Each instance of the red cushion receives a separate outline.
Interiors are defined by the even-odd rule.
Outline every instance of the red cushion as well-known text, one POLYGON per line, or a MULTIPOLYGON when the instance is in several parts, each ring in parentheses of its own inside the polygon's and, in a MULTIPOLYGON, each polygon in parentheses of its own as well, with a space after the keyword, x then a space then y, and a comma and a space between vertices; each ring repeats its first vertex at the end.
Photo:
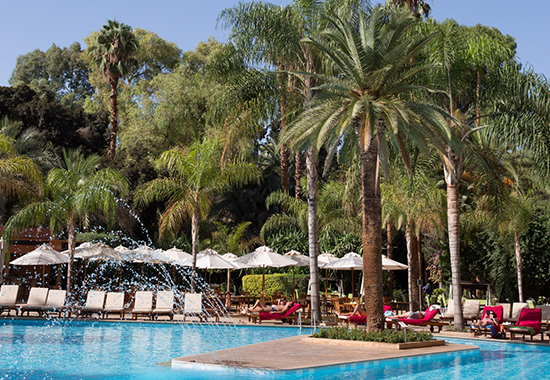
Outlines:
POLYGON ((399 321, 408 324, 414 325, 418 324, 422 324, 428 322, 432 319, 438 314, 439 310, 435 308, 431 310, 430 311, 428 307, 428 311, 426 311, 424 317, 421 319, 419 319, 399 318, 399 321))
POLYGON ((534 329, 536 335, 540 330, 541 326, 542 314, 542 309, 533 308, 535 309, 529 308, 523 308, 521 311, 515 326, 522 327, 530 327, 534 329))
POLYGON ((504 322, 503 321, 503 306, 501 305, 499 306, 486 306, 484 307, 481 319, 485 318, 487 312, 489 311, 493 311, 496 315, 499 322, 500 323, 504 322))
POLYGON ((260 320, 266 320, 281 319, 286 317, 293 313, 302 306, 298 303, 295 303, 285 314, 264 312, 260 312, 259 314, 260 320))

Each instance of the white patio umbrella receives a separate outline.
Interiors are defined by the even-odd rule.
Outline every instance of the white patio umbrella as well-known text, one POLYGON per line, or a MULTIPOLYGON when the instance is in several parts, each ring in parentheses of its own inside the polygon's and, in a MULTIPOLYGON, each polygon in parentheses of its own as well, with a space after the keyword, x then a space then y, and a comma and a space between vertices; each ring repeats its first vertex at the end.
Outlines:
MULTIPOLYGON (((93 243, 89 242, 85 242, 76 247, 74 251, 74 255, 75 259, 85 259, 84 268, 84 279, 86 278, 87 270, 88 260, 107 260, 120 261, 122 258, 120 254, 116 250, 105 244, 101 242, 93 243)), ((68 254, 68 250, 61 252, 67 254, 68 254)))
POLYGON ((362 270, 363 266, 363 258, 355 252, 350 252, 343 257, 339 259, 323 265, 319 268, 327 269, 342 270, 352 270, 352 296, 354 296, 354 270, 362 270))
POLYGON ((11 265, 18 266, 42 266, 42 284, 44 287, 45 271, 45 265, 52 265, 68 263, 69 259, 69 256, 54 249, 46 244, 44 244, 32 251, 10 262, 11 265))
POLYGON ((297 265, 296 265, 292 267, 293 279, 293 290, 292 297, 294 301, 295 299, 295 266, 309 266, 310 262, 310 258, 308 256, 302 255, 300 252, 293 250, 290 251, 284 254, 284 256, 288 257, 297 262, 297 265))
MULTIPOLYGON (((209 248, 201 251, 197 254, 196 263, 196 267, 200 269, 206 269, 209 275, 209 284, 210 282, 211 269, 238 269, 239 266, 229 261, 224 258, 214 250, 209 248)), ((192 266, 192 257, 182 263, 182 265, 187 266, 192 266)))
POLYGON ((297 262, 289 258, 275 252, 270 248, 266 246, 261 246, 254 251, 235 260, 235 263, 246 265, 250 267, 262 267, 263 271, 262 278, 262 298, 265 298, 265 267, 275 267, 296 266, 297 262))
POLYGON ((184 251, 175 247, 174 247, 164 251, 163 251, 159 253, 167 258, 167 259, 172 261, 176 263, 184 261, 192 257, 193 256, 188 253, 184 252, 184 251))
POLYGON ((409 266, 405 264, 396 261, 388 258, 384 255, 382 255, 382 269, 385 270, 405 270, 409 268, 409 266))

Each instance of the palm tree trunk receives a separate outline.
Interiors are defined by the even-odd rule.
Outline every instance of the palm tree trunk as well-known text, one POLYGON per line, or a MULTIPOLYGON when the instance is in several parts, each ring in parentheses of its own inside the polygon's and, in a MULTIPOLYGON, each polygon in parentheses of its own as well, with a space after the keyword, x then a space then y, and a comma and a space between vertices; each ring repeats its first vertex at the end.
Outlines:
POLYGON ((451 267, 453 294, 453 299, 455 311, 454 320, 455 329, 462 330, 464 327, 464 323, 462 309, 462 293, 460 267, 460 230, 459 221, 460 217, 459 200, 459 183, 454 184, 447 182, 448 231, 449 237, 449 244, 451 267))
POLYGON ((195 290, 196 263, 198 251, 198 242, 200 223, 200 216, 199 197, 197 194, 195 201, 191 223, 192 254, 193 258, 192 263, 191 289, 193 293, 195 290))
POLYGON ((415 234, 413 232, 410 222, 407 222, 406 231, 407 258, 409 267, 408 274, 408 281, 409 299, 410 311, 416 311, 421 309, 419 302, 419 292, 417 283, 418 275, 417 243, 415 234))
POLYGON ((321 321, 321 315, 319 289, 318 248, 318 236, 317 213, 318 184, 317 161, 314 149, 311 145, 307 150, 306 156, 307 176, 307 180, 308 226, 308 238, 309 246, 310 268, 311 296, 311 303, 312 313, 318 323, 321 321))
MULTIPOLYGON (((285 67, 282 63, 278 65, 279 77, 280 108, 280 131, 283 131, 286 123, 286 93, 287 91, 286 76, 284 73, 285 67)), ((288 150, 283 145, 280 150, 280 165, 281 187, 284 192, 288 192, 288 150)))
POLYGON ((67 278, 66 291, 70 297, 71 292, 71 288, 72 274, 74 263, 74 252, 76 244, 76 230, 71 219, 68 226, 68 242, 69 256, 69 260, 67 268, 67 278))
POLYGON ((362 227, 364 296, 365 310, 367 314, 366 327, 368 331, 380 330, 384 328, 382 279, 382 262, 381 251, 382 245, 381 232, 381 206, 378 157, 379 153, 379 143, 377 137, 373 137, 367 129, 362 127, 360 139, 361 143, 360 148, 361 175, 362 187, 362 227))
POLYGON ((524 302, 523 286, 522 275, 522 262, 521 251, 520 236, 516 231, 514 234, 515 252, 517 268, 518 291, 519 295, 519 302, 524 302))
POLYGON ((301 154, 298 150, 295 154, 295 198, 299 200, 300 198, 301 200, 301 183, 302 171, 301 158, 301 154))
POLYGON ((418 278, 421 280, 423 285, 425 282, 424 267, 424 263, 422 251, 422 235, 421 230, 419 227, 418 230, 416 238, 417 247, 418 269, 418 278))
POLYGON ((480 99, 481 79, 481 72, 479 68, 477 71, 477 75, 476 94, 476 110, 477 122, 477 126, 480 126, 480 109, 479 105, 480 99))
POLYGON ((109 156, 114 159, 116 151, 117 134, 118 126, 117 118, 118 108, 117 98, 118 96, 117 89, 118 83, 118 79, 113 79, 109 81, 111 88, 110 102, 111 110, 110 124, 109 145, 110 143, 109 152, 109 156))
MULTIPOLYGON (((387 236, 386 251, 387 256, 389 259, 393 259, 393 240, 391 224, 389 219, 386 224, 386 232, 387 236)), ((386 295, 393 298, 393 271, 389 270, 391 271, 387 271, 386 291, 386 295)))

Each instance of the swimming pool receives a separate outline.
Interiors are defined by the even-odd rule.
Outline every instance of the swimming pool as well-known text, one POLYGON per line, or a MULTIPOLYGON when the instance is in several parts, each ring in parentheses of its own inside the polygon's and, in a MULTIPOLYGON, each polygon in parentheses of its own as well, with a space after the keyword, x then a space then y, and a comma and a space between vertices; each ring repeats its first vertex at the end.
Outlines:
POLYGON ((443 379, 478 379, 482 377, 490 378, 521 379, 536 376, 540 378, 550 364, 550 346, 511 344, 473 340, 446 339, 451 342, 480 346, 480 350, 449 354, 426 356, 325 368, 312 371, 282 372, 244 372, 226 370, 196 371, 175 370, 157 364, 180 356, 254 343, 296 335, 300 333, 299 329, 290 328, 227 326, 218 327, 194 325, 185 327, 169 324, 90 322, 72 322, 0 320, 0 379, 114 379, 118 380, 127 379, 239 379, 335 379, 423 379, 437 377, 443 379))

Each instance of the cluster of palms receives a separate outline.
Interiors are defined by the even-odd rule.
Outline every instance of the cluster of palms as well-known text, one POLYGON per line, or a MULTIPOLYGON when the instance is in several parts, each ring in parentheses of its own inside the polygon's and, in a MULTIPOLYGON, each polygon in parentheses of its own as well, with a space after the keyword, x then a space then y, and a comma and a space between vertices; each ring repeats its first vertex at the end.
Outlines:
MULTIPOLYGON (((491 29, 466 30, 450 20, 443 23, 419 19, 417 7, 370 8, 361 1, 295 1, 285 8, 265 3, 247 3, 222 11, 219 21, 232 31, 227 45, 212 52, 207 65, 199 68, 190 63, 170 75, 160 76, 135 91, 124 88, 124 96, 148 99, 125 121, 145 127, 153 123, 157 131, 166 131, 163 153, 153 163, 160 177, 131 187, 120 173, 112 169, 99 169, 99 158, 65 151, 63 168, 50 170, 42 190, 39 170, 13 154, 12 140, 3 140, 2 153, 7 160, 1 184, 14 177, 26 185, 11 190, 42 200, 27 205, 7 222, 4 234, 9 237, 19 230, 48 222, 53 231, 66 231, 70 253, 74 250, 77 230, 97 223, 100 214, 108 225, 116 220, 117 197, 131 197, 138 210, 159 206, 158 239, 173 242, 190 222, 191 248, 194 258, 199 249, 200 227, 228 188, 261 182, 267 154, 257 147, 275 139, 280 166, 280 191, 270 193, 267 206, 280 206, 283 212, 270 216, 262 227, 261 238, 292 225, 307 236, 313 311, 320 320, 318 257, 320 237, 349 232, 361 234, 364 271, 364 290, 368 329, 383 328, 382 227, 386 226, 389 257, 392 246, 392 231, 403 228, 407 242, 409 289, 413 310, 417 308, 422 233, 435 232, 448 239, 457 326, 461 326, 460 225, 471 220, 500 220, 496 229, 513 233, 516 249, 519 297, 523 298, 520 236, 526 229, 533 209, 532 192, 544 193, 539 180, 548 174, 550 145, 545 138, 549 124, 548 83, 531 71, 521 70, 515 62, 513 42, 491 29), (203 74, 220 86, 215 105, 203 115, 185 114, 184 121, 172 116, 167 105, 193 85, 203 74), (294 158, 295 179, 294 200, 290 195, 290 151, 294 158), (324 158, 324 170, 332 179, 319 184, 320 157, 324 158), (305 158, 306 186, 302 191, 302 154, 305 158), (182 140, 167 144, 175 129, 182 140), (462 223, 459 219, 467 204, 471 211, 462 223), (462 183, 468 183, 468 194, 476 201, 467 201, 462 183), (264 160, 261 165, 251 152, 264 160)), ((117 139, 128 150, 128 141, 151 138, 130 128, 117 137, 118 118, 117 86, 134 62, 139 45, 128 26, 109 21, 87 52, 110 86, 110 158, 118 158, 117 139)), ((195 97, 191 100, 202 107, 202 99, 195 97)), ((116 159, 102 165, 116 167, 116 159)))

